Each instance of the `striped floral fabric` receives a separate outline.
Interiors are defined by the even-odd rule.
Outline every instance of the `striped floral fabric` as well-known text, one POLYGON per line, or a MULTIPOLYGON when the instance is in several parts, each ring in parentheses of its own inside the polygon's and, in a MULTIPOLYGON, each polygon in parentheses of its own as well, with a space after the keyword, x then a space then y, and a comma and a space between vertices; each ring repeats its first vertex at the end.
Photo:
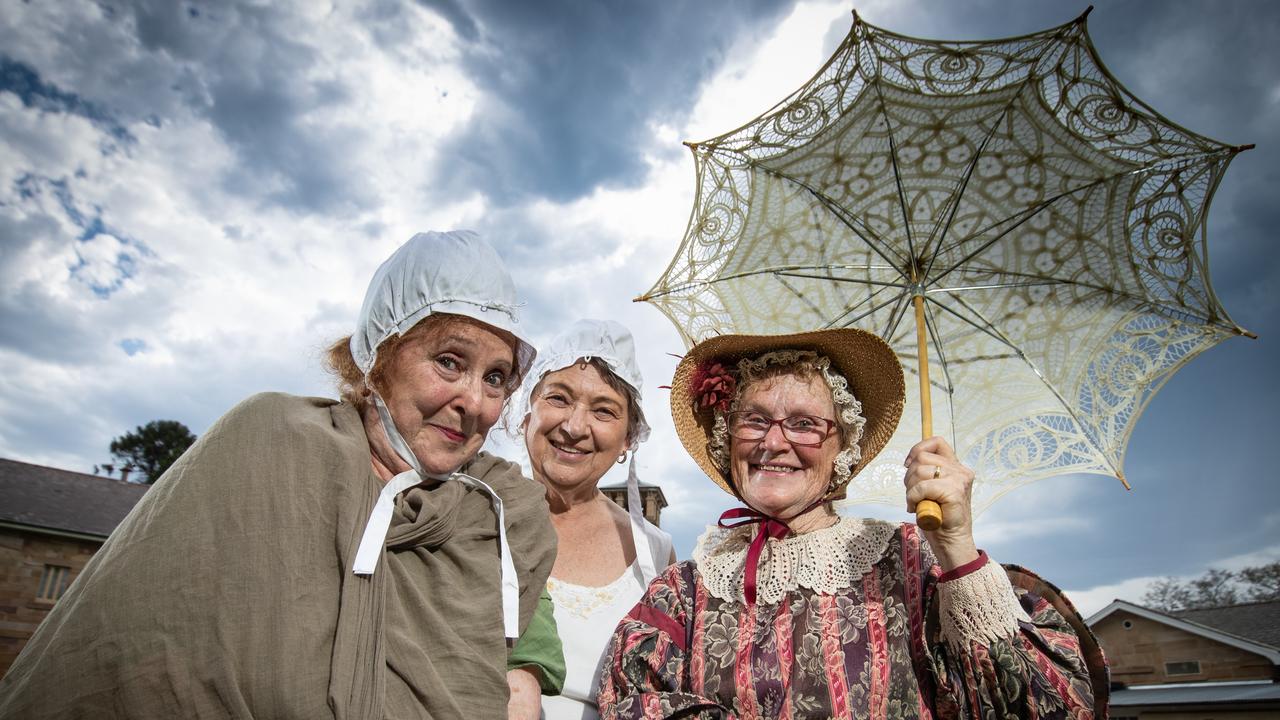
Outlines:
POLYGON ((751 606, 723 600, 708 592, 694 560, 673 565, 650 585, 642 601, 620 622, 602 668, 599 706, 605 720, 679 717, 702 718, 1094 718, 1094 687, 1105 688, 1105 666, 1088 631, 1056 589, 1023 570, 1009 569, 1017 600, 1030 619, 1005 639, 945 643, 938 622, 938 567, 932 564, 914 525, 902 525, 888 543, 882 558, 851 587, 826 595, 799 586, 776 603, 751 606), (1055 608, 1055 604, 1074 618, 1077 629, 1055 608))

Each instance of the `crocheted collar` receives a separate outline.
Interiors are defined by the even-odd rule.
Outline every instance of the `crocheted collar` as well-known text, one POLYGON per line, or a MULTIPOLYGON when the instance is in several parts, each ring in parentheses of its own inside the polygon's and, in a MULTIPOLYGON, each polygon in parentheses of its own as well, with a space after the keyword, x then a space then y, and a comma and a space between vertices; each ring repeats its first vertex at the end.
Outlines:
MULTIPOLYGON (((898 529, 897 524, 872 519, 842 518, 830 527, 778 540, 770 538, 760 559, 758 571, 757 603, 764 605, 777 604, 788 593, 803 587, 820 594, 833 594, 852 587, 884 554, 890 540, 898 529)), ((753 525, 733 528, 709 527, 699 539, 692 558, 710 595, 727 602, 745 603, 743 591, 746 554, 757 527, 753 525)))

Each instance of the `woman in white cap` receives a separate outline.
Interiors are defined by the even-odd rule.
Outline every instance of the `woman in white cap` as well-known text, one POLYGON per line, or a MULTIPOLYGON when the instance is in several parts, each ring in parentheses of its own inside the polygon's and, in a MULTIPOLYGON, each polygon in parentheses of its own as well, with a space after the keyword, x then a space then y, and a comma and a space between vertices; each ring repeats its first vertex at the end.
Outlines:
POLYGON ((159 480, 99 551, 28 644, 0 686, 0 717, 440 718, 503 717, 507 708, 507 645, 530 621, 556 552, 542 488, 522 477, 517 466, 478 451, 535 357, 532 347, 519 337, 513 283, 493 248, 471 232, 417 234, 380 266, 369 287, 354 334, 333 346, 329 358, 341 379, 343 401, 265 393, 251 397, 226 414, 159 480))
POLYGON ((515 406, 534 477, 544 487, 560 546, 547 588, 553 600, 567 671, 561 695, 542 699, 543 715, 549 720, 597 718, 595 700, 602 657, 615 625, 640 597, 651 579, 675 560, 671 537, 642 517, 635 460, 637 446, 648 438, 649 430, 641 405, 642 380, 630 332, 617 322, 603 320, 578 320, 543 348, 521 394, 522 402, 515 406), (598 483, 612 466, 626 461, 630 454, 627 513, 598 491, 598 483))
POLYGON ((779 336, 722 335, 702 341, 685 354, 672 381, 671 408, 684 447, 713 482, 747 506, 730 510, 700 538, 692 560, 675 565, 657 578, 615 631, 598 698, 601 715, 612 720, 647 718, 1007 718, 1080 719, 1105 715, 1108 678, 1100 650, 1083 622, 1058 590, 1023 569, 996 565, 975 547, 969 502, 972 474, 939 436, 918 443, 904 460, 904 505, 935 497, 943 507, 943 526, 932 533, 904 524, 839 516, 831 506, 890 439, 902 412, 905 389, 902 369, 887 342, 854 328, 779 336))

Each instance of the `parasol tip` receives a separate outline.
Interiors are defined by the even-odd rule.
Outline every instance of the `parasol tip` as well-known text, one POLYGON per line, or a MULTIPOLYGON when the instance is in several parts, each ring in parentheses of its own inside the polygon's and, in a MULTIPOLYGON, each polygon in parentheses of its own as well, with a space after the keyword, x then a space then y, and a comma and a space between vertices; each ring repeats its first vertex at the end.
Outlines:
POLYGON ((650 300, 650 295, 646 294, 641 295, 636 297, 632 299, 632 302, 644 302, 650 300))
POLYGON ((1256 145, 1252 143, 1241 145, 1234 148, 1236 152, 1241 152, 1249 150, 1255 149, 1256 145))
POLYGON ((1094 7, 1093 5, 1088 5, 1078 20, 1082 22, 1085 21, 1091 12, 1093 11, 1094 7))
POLYGON ((1116 476, 1120 481, 1123 485, 1127 492, 1132 490, 1131 485, 1127 481, 1123 472, 1124 471, 1117 471, 1116 476))

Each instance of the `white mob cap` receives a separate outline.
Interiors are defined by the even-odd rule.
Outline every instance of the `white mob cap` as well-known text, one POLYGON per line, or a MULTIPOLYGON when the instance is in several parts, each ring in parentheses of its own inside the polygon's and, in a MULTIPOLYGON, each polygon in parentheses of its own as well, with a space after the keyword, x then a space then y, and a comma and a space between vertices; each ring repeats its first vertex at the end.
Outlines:
POLYGON ((500 258, 490 244, 471 230, 418 233, 393 253, 375 272, 367 291, 350 345, 356 365, 367 375, 375 365, 379 345, 394 335, 402 335, 433 312, 466 316, 512 334, 517 340, 516 362, 522 375, 527 373, 537 351, 517 333, 518 309, 513 281, 500 258))
MULTIPOLYGON (((598 358, 606 363, 610 370, 634 390, 636 401, 640 400, 643 380, 635 355, 634 339, 628 329, 613 320, 581 319, 575 322, 545 346, 540 353, 520 392, 514 427, 530 412, 533 388, 545 375, 571 366, 583 359, 598 358)), ((635 430, 636 443, 646 441, 651 433, 648 424, 642 419, 635 430)))

